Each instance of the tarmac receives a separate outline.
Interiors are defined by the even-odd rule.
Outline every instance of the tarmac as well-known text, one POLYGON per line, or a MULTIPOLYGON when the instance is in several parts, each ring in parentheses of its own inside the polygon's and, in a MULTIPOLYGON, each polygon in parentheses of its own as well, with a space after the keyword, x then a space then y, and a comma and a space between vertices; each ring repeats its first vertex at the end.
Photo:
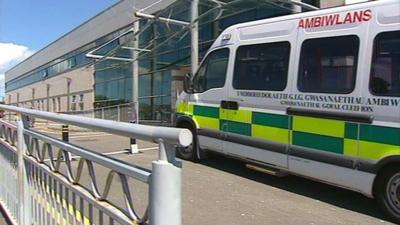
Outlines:
MULTIPOLYGON (((289 224, 310 225, 318 224, 339 225, 360 225, 391 224, 383 214, 375 201, 358 193, 296 176, 277 177, 249 169, 244 162, 212 154, 209 159, 196 163, 188 161, 183 161, 182 176, 182 225, 202 225, 206 224, 219 225, 285 225, 289 224)), ((70 132, 70 142, 83 147, 138 166, 151 169, 151 162, 158 159, 158 146, 152 143, 138 141, 140 153, 136 154, 128 154, 129 138, 112 135, 100 132, 70 132)), ((140 182, 130 180, 129 184, 132 188, 135 207, 139 215, 143 214, 148 203, 148 186, 140 182)), ((118 204, 124 201, 118 181, 115 187, 110 190, 108 201, 118 204)), ((105 177, 99 174, 107 174, 109 170, 103 167, 95 166, 98 184, 105 184, 105 177)), ((39 126, 39 131, 51 136, 60 137, 60 131, 39 126)), ((89 188, 88 173, 83 173, 80 184, 89 188)), ((6 225, 5 220, 0 216, 0 225, 6 225)), ((77 166, 77 160, 73 165, 75 170, 77 166)))
MULTIPOLYGON (((184 225, 201 225, 205 224, 220 225, 267 225, 306 224, 310 225, 319 224, 358 224, 362 225, 377 224, 391 224, 383 214, 374 200, 357 193, 318 182, 295 176, 276 177, 246 168, 246 164, 240 161, 216 155, 199 163, 183 161, 182 178, 182 217, 184 225)), ((136 165, 150 169, 152 161, 157 159, 158 153, 156 144, 138 141, 140 154, 127 154, 129 145, 129 138, 97 132, 89 132, 81 133, 77 132, 70 135, 70 142, 77 145, 106 154, 114 158, 136 165)), ((148 201, 148 186, 135 182, 129 182, 133 186, 135 207, 139 214, 143 213, 148 201)), ((113 188, 116 190, 110 192, 110 201, 118 203, 122 201, 118 192, 119 188, 113 188)), ((105 174, 104 168, 98 168, 97 174, 105 174)), ((59 132, 47 131, 54 136, 59 136, 59 132)), ((104 176, 99 176, 99 183, 105 182, 104 176)), ((82 182, 87 184, 87 181, 83 177, 82 182)))

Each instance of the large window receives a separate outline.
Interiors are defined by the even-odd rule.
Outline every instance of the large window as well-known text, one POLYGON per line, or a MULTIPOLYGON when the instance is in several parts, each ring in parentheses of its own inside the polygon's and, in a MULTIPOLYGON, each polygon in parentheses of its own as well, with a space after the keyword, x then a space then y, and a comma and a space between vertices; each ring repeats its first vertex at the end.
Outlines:
POLYGON ((393 96, 400 97, 400 31, 394 31, 392 32, 388 32, 382 33, 376 36, 374 43, 374 49, 372 62, 370 82, 369 86, 370 90, 374 95, 385 96, 393 96))
POLYGON ((357 62, 359 47, 359 40, 357 36, 342 36, 340 37, 335 37, 312 39, 304 41, 301 51, 300 60, 298 84, 298 89, 303 92, 329 93, 342 94, 347 94, 353 91, 355 84, 357 68, 357 62))
POLYGON ((140 120, 150 120, 159 122, 163 123, 165 122, 169 122, 171 118, 171 71, 166 70, 162 71, 140 75, 139 80, 140 87, 139 88, 139 112, 140 120))
POLYGON ((199 69, 193 81, 194 91, 199 93, 214 88, 219 88, 224 86, 226 75, 229 56, 229 49, 225 48, 224 49, 220 49, 213 52, 208 55, 204 62, 199 69))
POLYGON ((111 60, 106 60, 95 64, 96 73, 95 71, 95 84, 94 88, 95 96, 95 102, 94 106, 95 108, 127 103, 132 101, 132 68, 131 64, 123 63, 119 61, 111 60))
POLYGON ((242 46, 238 48, 236 56, 235 67, 233 81, 233 86, 235 89, 256 90, 281 91, 285 89, 287 81, 288 68, 290 51, 290 42, 278 42, 276 43, 258 44, 256 45, 242 46))

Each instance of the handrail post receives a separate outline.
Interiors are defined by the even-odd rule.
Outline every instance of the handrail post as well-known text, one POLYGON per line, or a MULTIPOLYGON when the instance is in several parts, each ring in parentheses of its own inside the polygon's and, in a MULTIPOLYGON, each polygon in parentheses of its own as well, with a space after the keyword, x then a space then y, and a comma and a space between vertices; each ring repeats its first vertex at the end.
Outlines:
POLYGON ((120 105, 118 105, 117 108, 117 121, 121 122, 120 121, 121 115, 120 116, 121 110, 120 109, 120 105))
POLYGON ((175 160, 175 146, 168 144, 161 140, 159 140, 159 159, 152 162, 152 173, 150 183, 149 202, 150 204, 149 225, 156 225, 167 224, 172 225, 181 225, 181 163, 175 160))
POLYGON ((26 198, 27 196, 26 194, 28 185, 27 180, 26 170, 24 160, 24 156, 26 149, 24 134, 24 129, 28 127, 28 121, 27 116, 18 113, 17 130, 17 152, 18 166, 17 170, 18 184, 18 223, 22 225, 23 224, 29 224, 28 214, 29 208, 27 204, 28 202, 26 198))

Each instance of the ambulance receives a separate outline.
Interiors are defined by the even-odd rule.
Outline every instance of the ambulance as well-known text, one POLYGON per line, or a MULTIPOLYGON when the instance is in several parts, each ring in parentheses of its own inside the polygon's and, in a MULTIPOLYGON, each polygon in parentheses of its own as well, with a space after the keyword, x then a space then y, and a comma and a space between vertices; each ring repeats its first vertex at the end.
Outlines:
POLYGON ((184 76, 184 89, 177 102, 176 127, 187 128, 192 131, 194 138, 192 146, 177 149, 177 153, 182 159, 193 160, 201 159, 207 151, 217 152, 274 171, 302 176, 359 192, 367 196, 376 198, 385 213, 396 222, 400 224, 400 0, 381 0, 243 23, 229 27, 218 37, 204 58, 196 74, 184 76))

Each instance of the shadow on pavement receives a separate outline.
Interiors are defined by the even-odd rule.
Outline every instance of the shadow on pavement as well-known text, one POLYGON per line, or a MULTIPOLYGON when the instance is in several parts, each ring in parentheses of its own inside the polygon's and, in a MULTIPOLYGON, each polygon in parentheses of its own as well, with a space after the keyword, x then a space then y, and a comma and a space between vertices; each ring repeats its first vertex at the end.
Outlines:
POLYGON ((212 157, 201 162, 201 164, 245 178, 284 190, 324 202, 335 206, 353 211, 384 220, 389 220, 381 211, 377 202, 359 193, 336 187, 304 178, 291 175, 283 177, 277 177, 260 172, 249 169, 246 167, 244 162, 235 159, 219 156, 212 156, 212 157))

